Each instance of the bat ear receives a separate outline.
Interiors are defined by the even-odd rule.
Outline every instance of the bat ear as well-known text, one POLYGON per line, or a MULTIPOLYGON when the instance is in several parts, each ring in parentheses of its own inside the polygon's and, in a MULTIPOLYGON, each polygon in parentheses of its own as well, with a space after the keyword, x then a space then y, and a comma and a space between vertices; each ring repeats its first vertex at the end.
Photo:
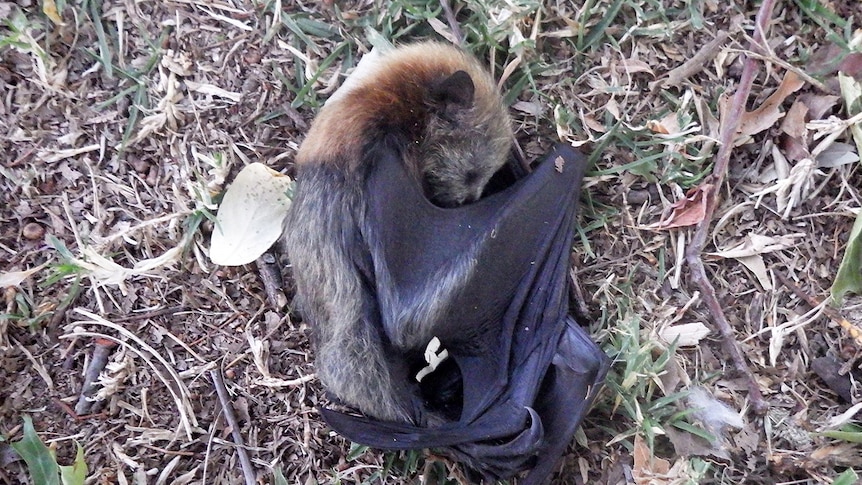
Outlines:
POLYGON ((435 83, 430 90, 430 95, 432 102, 439 105, 444 111, 448 111, 451 107, 466 108, 472 106, 475 92, 475 86, 469 74, 463 70, 459 70, 448 77, 435 83))

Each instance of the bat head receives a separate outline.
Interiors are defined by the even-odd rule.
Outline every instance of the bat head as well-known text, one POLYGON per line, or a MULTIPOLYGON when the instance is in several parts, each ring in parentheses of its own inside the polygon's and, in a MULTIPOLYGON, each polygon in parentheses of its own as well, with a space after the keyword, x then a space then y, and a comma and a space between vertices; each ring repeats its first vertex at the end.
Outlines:
POLYGON ((446 77, 433 83, 428 92, 429 117, 425 131, 415 155, 422 158, 419 162, 422 169, 426 192, 433 203, 443 207, 455 207, 479 199, 492 176, 506 163, 511 144, 511 125, 498 92, 488 92, 488 85, 480 85, 480 91, 469 74, 461 69, 446 77))

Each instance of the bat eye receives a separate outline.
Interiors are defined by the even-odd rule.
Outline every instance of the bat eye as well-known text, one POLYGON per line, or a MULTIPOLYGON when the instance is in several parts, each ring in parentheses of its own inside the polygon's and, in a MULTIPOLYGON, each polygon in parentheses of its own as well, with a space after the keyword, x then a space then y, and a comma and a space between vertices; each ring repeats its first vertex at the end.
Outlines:
POLYGON ((476 184, 479 180, 480 172, 476 170, 469 170, 464 177, 464 183, 468 186, 472 186, 476 184))

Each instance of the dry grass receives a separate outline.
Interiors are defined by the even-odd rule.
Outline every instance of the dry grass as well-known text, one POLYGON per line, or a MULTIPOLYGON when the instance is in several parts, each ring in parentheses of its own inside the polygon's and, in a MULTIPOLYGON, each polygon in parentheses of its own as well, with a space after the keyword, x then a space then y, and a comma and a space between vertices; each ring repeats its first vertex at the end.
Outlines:
MULTIPOLYGON (((0 273, 39 269, 19 285, 4 288, 5 308, 0 316, 0 435, 19 440, 23 413, 31 415, 42 438, 56 444, 61 463, 72 460, 72 439, 84 445, 91 476, 98 483, 242 483, 239 459, 209 372, 220 369, 259 482, 273 483, 273 469, 281 469, 289 483, 410 483, 448 467, 418 454, 347 453, 351 445, 324 427, 315 408, 324 397, 313 374, 308 329, 284 311, 270 307, 255 267, 218 268, 206 258, 211 219, 226 181, 252 160, 286 171, 314 113, 368 46, 369 28, 397 41, 449 33, 438 4, 409 0, 389 2, 90 2, 58 4, 62 25, 39 11, 54 2, 0 2, 0 161, 0 273), (105 400, 82 416, 74 415, 85 371, 100 344, 111 349, 105 400)), ((802 177, 810 186, 783 199, 772 192, 780 154, 798 166, 778 118, 734 149, 704 257, 709 277, 770 410, 763 417, 751 413, 746 384, 727 362, 715 332, 688 345, 668 343, 667 327, 712 322, 682 260, 692 229, 650 229, 687 189, 697 186, 713 167, 722 94, 735 91, 756 8, 710 1, 658 2, 630 0, 546 3, 541 10, 528 1, 506 13, 491 2, 473 0, 463 3, 459 18, 471 50, 492 62, 510 100, 521 143, 531 160, 561 137, 593 153, 594 168, 587 182, 574 261, 594 336, 616 360, 606 389, 562 466, 558 483, 624 483, 634 473, 640 483, 829 483, 846 468, 862 468, 858 444, 820 431, 850 407, 815 373, 817 357, 833 356, 842 373, 859 371, 859 347, 846 330, 781 285, 774 274, 786 275, 819 300, 826 298, 861 199, 859 162, 821 168, 802 177), (744 416, 744 426, 722 433, 686 407, 685 390, 699 385, 744 416), (752 235, 775 238, 761 268, 721 254, 752 235), (700 60, 690 72, 679 70, 690 59, 700 60)), ((849 118, 841 102, 820 98, 838 92, 836 65, 862 15, 856 0, 819 3, 787 0, 777 5, 747 109, 756 110, 776 89, 789 68, 814 78, 778 104, 784 113, 799 99, 819 118, 849 118)), ((0 483, 25 483, 28 472, 0 440, 0 483)), ((859 326, 859 300, 849 299, 839 311, 859 326)), ((852 138, 843 130, 835 140, 855 152, 852 138)), ((832 367, 819 374, 838 378, 832 367)))

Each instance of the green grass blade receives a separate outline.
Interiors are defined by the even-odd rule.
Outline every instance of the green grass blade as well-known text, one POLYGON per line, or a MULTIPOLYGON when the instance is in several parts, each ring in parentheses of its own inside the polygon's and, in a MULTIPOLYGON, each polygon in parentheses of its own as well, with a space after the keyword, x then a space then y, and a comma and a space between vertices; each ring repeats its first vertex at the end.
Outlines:
POLYGON ((33 483, 41 485, 60 485, 59 468, 54 455, 38 436, 33 426, 32 419, 30 416, 24 415, 23 436, 21 440, 17 442, 11 443, 12 448, 20 455, 27 465, 33 483))

